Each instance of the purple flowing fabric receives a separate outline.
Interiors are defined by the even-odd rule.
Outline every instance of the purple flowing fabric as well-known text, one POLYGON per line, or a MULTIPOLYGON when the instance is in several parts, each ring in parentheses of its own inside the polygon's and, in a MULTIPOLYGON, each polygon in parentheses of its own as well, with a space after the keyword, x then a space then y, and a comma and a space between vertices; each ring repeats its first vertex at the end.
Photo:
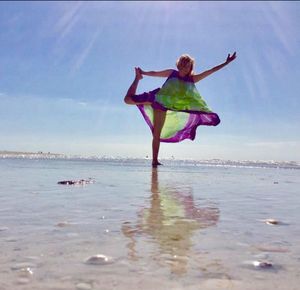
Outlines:
POLYGON ((166 117, 164 125, 162 129, 160 141, 163 142, 179 142, 186 139, 194 140, 195 139, 197 127, 201 125, 210 126, 217 126, 220 122, 218 115, 210 110, 203 99, 198 92, 191 77, 180 78, 177 71, 173 71, 162 87, 149 92, 134 96, 133 100, 137 102, 149 102, 149 105, 137 104, 137 106, 146 122, 152 131, 154 126, 153 121, 153 110, 157 109, 166 111, 166 117))

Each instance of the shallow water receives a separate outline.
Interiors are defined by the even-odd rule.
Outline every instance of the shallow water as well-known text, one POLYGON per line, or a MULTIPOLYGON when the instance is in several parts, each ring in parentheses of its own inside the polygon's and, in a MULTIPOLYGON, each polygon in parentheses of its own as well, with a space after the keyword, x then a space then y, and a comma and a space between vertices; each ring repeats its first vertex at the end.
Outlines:
POLYGON ((0 159, 0 235, 1 249, 0 272, 0 289, 187 289, 289 289, 299 289, 300 267, 299 187, 300 183, 299 169, 261 168, 198 165, 192 166, 169 161, 162 167, 153 170, 148 162, 122 161, 0 159), (94 184, 76 186, 56 184, 62 180, 86 179, 90 177, 96 179, 94 184), (262 268, 253 265, 253 261, 266 261, 273 266, 262 268), (268 224, 264 220, 273 218, 280 222, 274 225, 268 224), (92 258, 93 263, 87 260, 94 255, 105 255, 92 258))

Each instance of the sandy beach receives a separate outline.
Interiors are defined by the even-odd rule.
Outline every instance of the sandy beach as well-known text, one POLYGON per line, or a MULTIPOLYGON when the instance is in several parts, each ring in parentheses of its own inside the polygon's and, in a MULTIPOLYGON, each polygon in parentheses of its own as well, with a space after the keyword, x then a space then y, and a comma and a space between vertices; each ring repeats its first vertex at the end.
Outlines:
POLYGON ((293 169, 233 166, 193 166, 169 161, 157 169, 151 169, 149 161, 117 160, 95 161, 91 160, 21 159, 6 158, 0 160, 1 181, 0 186, 0 232, 1 250, 0 273, 0 289, 175 289, 247 289, 251 290, 278 289, 297 290, 300 281, 299 210, 299 169, 293 169), (62 180, 75 180, 92 178, 95 182, 81 185, 68 185, 56 184, 62 180))

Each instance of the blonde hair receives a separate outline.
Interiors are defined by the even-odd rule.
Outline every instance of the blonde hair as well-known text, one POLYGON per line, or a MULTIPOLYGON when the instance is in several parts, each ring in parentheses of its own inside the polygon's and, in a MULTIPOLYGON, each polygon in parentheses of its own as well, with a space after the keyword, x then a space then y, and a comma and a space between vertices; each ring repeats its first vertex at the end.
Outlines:
POLYGON ((191 70, 189 74, 189 75, 193 75, 193 70, 195 62, 195 61, 191 56, 187 54, 184 54, 180 56, 176 62, 176 65, 179 70, 180 65, 181 66, 184 66, 189 63, 191 64, 191 70))

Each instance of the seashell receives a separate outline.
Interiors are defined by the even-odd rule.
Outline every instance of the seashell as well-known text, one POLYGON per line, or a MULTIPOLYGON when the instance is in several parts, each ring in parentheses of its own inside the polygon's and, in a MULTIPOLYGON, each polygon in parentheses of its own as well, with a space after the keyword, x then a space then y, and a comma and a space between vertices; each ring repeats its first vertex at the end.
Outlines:
POLYGON ((88 258, 85 262, 86 264, 93 265, 103 265, 112 264, 114 261, 112 257, 107 256, 100 254, 99 255, 95 255, 88 258))
POLYGON ((266 222, 264 223, 271 225, 278 225, 279 223, 280 222, 274 219, 268 219, 264 221, 266 222))
POLYGON ((255 267, 260 268, 269 268, 273 267, 272 263, 271 263, 267 261, 253 261, 252 263, 255 267))
POLYGON ((27 278, 33 275, 33 270, 31 268, 27 267, 28 268, 21 268, 19 271, 20 278, 21 277, 27 278))

